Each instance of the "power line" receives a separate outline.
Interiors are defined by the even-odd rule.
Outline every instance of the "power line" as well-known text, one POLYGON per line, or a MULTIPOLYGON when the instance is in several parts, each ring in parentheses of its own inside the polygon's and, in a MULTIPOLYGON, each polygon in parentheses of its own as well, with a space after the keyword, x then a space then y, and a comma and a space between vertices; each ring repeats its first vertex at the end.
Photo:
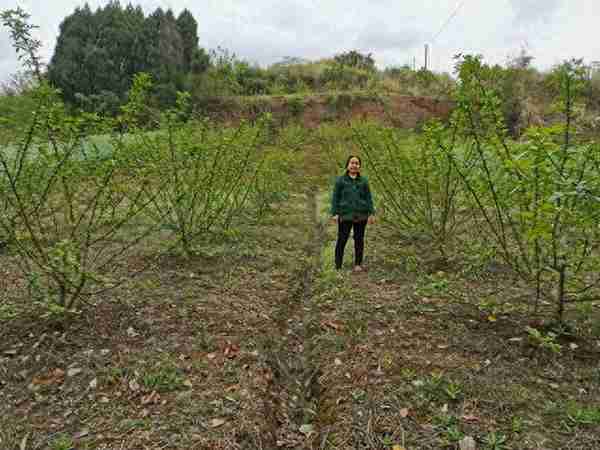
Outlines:
POLYGON ((452 20, 458 13, 466 1, 467 0, 459 0, 455 8, 447 18, 442 24, 438 31, 434 34, 430 42, 425 44, 425 63, 424 68, 427 69, 428 63, 428 58, 432 60, 433 64, 433 59, 431 54, 432 52, 432 46, 428 44, 433 44, 439 36, 446 28, 452 20))
POLYGON ((441 34, 451 21, 458 13, 461 7, 462 7, 466 0, 460 0, 454 10, 442 25, 438 31, 434 36, 431 41, 431 43, 435 42, 435 41, 440 34, 441 34))

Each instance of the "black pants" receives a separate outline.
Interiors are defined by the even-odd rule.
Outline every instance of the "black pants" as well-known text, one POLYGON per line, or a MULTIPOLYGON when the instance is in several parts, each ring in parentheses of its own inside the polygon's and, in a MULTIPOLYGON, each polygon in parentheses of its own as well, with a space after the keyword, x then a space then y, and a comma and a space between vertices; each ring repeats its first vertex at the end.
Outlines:
POLYGON ((364 244, 364 238, 367 221, 354 222, 352 221, 340 221, 338 223, 338 236, 335 251, 335 266, 339 270, 342 266, 344 251, 347 242, 349 238, 351 229, 354 229, 353 234, 355 253, 355 258, 354 265, 361 265, 363 260, 364 244))

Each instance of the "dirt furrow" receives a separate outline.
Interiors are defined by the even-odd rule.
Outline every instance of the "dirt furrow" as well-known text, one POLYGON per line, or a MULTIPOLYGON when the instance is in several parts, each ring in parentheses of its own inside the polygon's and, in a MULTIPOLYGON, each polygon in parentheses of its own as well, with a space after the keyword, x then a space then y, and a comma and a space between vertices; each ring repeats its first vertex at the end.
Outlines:
POLYGON ((314 279, 320 267, 321 248, 324 242, 324 226, 318 221, 317 198, 315 190, 307 190, 306 195, 307 221, 309 228, 304 245, 304 256, 296 271, 295 285, 290 287, 290 295, 282 302, 275 320, 277 325, 275 333, 267 337, 263 351, 265 368, 269 373, 269 379, 264 398, 265 427, 264 434, 265 438, 264 445, 268 448, 273 448, 292 445, 296 448, 312 448, 318 441, 318 431, 313 424, 317 411, 322 388, 319 383, 320 368, 316 363, 314 338, 319 332, 320 322, 317 309, 313 308, 311 304, 314 279))

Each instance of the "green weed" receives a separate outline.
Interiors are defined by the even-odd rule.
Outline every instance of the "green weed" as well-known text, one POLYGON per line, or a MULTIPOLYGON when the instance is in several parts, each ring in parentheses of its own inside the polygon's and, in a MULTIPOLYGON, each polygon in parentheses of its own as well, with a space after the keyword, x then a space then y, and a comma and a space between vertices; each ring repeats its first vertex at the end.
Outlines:
POLYGON ((181 387, 184 380, 177 369, 171 366, 159 366, 150 371, 145 372, 141 378, 141 383, 147 390, 166 391, 173 391, 178 389, 181 387))
POLYGON ((59 434, 50 444, 50 450, 74 450, 74 444, 73 439, 65 434, 59 434))

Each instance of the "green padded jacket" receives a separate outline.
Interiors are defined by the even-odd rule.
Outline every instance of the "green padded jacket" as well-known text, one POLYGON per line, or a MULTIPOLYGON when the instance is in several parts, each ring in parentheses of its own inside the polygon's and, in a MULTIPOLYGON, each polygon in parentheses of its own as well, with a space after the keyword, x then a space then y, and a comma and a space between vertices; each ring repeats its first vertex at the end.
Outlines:
POLYGON ((332 197, 331 210, 331 216, 339 215, 343 221, 352 220, 366 220, 369 216, 374 214, 374 207, 367 177, 359 175, 354 179, 347 174, 337 177, 332 197))

